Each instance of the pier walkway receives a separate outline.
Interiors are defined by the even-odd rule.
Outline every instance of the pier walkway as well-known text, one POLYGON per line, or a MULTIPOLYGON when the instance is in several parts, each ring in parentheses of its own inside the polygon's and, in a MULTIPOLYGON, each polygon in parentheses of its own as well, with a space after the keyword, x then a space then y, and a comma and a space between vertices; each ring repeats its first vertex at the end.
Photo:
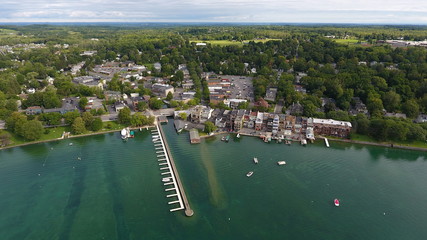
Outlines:
POLYGON ((180 204, 176 208, 170 209, 171 212, 185 209, 185 216, 192 216, 194 213, 190 206, 187 198, 177 170, 172 155, 161 127, 158 122, 155 130, 151 130, 153 141, 155 147, 160 169, 161 171, 162 180, 167 188, 164 190, 168 193, 167 198, 176 198, 168 203, 170 205, 180 204))

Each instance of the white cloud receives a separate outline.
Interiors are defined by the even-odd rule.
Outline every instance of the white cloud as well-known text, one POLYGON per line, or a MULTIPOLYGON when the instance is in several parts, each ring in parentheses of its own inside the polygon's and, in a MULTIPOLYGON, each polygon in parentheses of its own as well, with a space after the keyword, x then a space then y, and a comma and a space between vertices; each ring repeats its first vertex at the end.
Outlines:
POLYGON ((0 11, 0 21, 5 22, 28 21, 81 21, 132 21, 136 22, 163 21, 180 21, 207 22, 211 21, 232 22, 323 22, 350 23, 410 23, 427 24, 427 1, 415 0, 374 0, 251 0, 19 0, 2 0, 0 11))

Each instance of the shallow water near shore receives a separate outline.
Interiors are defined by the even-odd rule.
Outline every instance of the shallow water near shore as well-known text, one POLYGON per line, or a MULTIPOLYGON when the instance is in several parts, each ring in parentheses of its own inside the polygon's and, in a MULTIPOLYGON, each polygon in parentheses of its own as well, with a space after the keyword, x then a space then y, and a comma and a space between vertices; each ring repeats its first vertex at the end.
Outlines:
POLYGON ((265 144, 260 139, 244 136, 226 143, 220 141, 221 135, 205 139, 199 145, 190 145, 187 132, 177 135, 170 122, 163 126, 190 203, 195 214, 192 218, 185 217, 183 211, 171 213, 156 156, 156 152, 149 131, 136 132, 136 138, 124 143, 116 133, 39 144, 0 151, 0 227, 1 239, 424 239, 427 234, 427 230, 424 226, 427 221, 427 189, 424 185, 427 181, 427 154, 422 152, 330 142, 331 147, 327 149, 321 141, 303 147, 295 143, 290 146, 273 143, 265 144), (333 198, 339 198, 341 202, 340 208, 333 205, 333 198), (286 165, 278 166, 277 161, 286 160, 286 165), (259 165, 252 162, 253 157, 259 158, 259 165), (251 177, 245 177, 248 171, 255 171, 251 177))

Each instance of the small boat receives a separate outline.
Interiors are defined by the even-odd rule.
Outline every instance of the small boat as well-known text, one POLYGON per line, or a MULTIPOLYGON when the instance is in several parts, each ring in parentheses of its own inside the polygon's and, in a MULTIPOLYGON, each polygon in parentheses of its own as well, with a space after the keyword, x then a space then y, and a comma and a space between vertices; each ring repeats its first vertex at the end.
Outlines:
POLYGON ((121 137, 123 140, 127 139, 128 136, 126 135, 128 134, 126 129, 125 128, 121 130, 121 137))
POLYGON ((228 134, 225 139, 226 142, 229 142, 230 136, 228 134))
POLYGON ((253 160, 255 164, 258 164, 258 160, 255 156, 253 159, 253 160))
POLYGON ((226 139, 224 135, 221 139, 221 141, 225 141, 226 139))
POLYGON ((69 143, 69 146, 72 146, 73 144, 74 143, 69 143))
POLYGON ((338 199, 334 199, 334 205, 337 207, 341 206, 340 205, 340 203, 338 199))
POLYGON ((301 141, 301 145, 306 146, 307 144, 307 143, 306 139, 302 139, 301 141))
POLYGON ((252 171, 249 172, 245 175, 248 177, 252 176, 254 172, 252 171))
POLYGON ((287 163, 284 161, 278 161, 278 163, 277 161, 278 165, 285 165, 287 163))
POLYGON ((171 179, 171 177, 166 177, 162 179, 162 182, 169 182, 171 179))
POLYGON ((238 133, 236 137, 239 138, 240 138, 240 134, 238 133))

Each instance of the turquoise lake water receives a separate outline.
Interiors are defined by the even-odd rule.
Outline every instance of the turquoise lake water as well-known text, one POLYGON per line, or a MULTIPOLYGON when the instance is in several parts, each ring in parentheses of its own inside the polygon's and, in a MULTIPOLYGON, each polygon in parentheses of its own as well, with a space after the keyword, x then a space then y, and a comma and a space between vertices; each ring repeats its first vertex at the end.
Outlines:
POLYGON ((163 126, 190 203, 195 215, 191 218, 185 217, 183 211, 171 213, 156 156, 156 152, 149 131, 137 132, 136 138, 124 143, 116 133, 39 144, 0 151, 0 239, 293 239, 426 239, 427 205, 427 153, 421 152, 330 142, 331 147, 327 149, 321 141, 303 147, 295 143, 290 146, 273 143, 265 144, 260 139, 249 137, 232 140, 228 143, 221 142, 219 136, 204 140, 199 145, 190 145, 187 133, 176 135, 171 122, 163 126), (340 198, 341 206, 337 208, 333 204, 333 198, 340 198), (278 166, 276 161, 287 161, 286 166, 278 166), (255 165, 252 160, 254 156, 259 158, 259 164, 255 165), (248 171, 254 171, 252 178, 245 177, 248 171))

